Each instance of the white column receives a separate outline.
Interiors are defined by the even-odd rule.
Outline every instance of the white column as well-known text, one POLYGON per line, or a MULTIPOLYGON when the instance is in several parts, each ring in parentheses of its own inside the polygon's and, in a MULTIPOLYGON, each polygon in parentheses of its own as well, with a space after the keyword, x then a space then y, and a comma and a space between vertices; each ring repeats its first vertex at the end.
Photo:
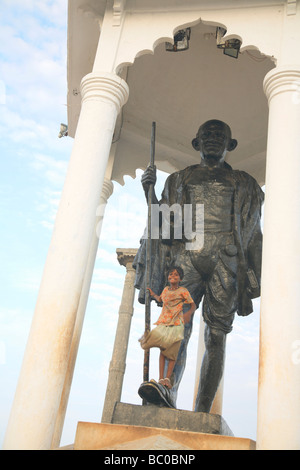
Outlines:
POLYGON ((84 279, 95 222, 96 212, 100 197, 117 115, 128 97, 128 86, 120 77, 109 73, 92 73, 83 78, 81 89, 82 108, 66 179, 45 267, 29 338, 4 443, 4 449, 49 449, 50 447, 66 374, 77 311, 84 279))
POLYGON ((300 336, 300 64, 294 67, 277 67, 267 74, 264 81, 264 89, 269 102, 269 119, 266 174, 266 192, 264 218, 264 232, 262 278, 259 379, 257 449, 262 450, 300 449, 300 362, 299 358, 300 336))
POLYGON ((133 307, 135 292, 134 284, 135 274, 135 270, 132 266, 133 261, 137 251, 136 249, 117 249, 118 260, 120 264, 126 267, 126 274, 121 303, 119 311, 119 316, 112 357, 110 364, 109 373, 105 399, 102 416, 102 423, 110 423, 112 419, 115 403, 120 401, 121 397, 123 381, 126 367, 126 360, 131 323, 133 312, 133 307))
POLYGON ((94 228, 93 237, 91 245, 81 294, 79 303, 71 346, 67 370, 61 398, 55 425, 51 448, 56 449, 59 447, 67 408, 73 377, 77 356, 84 320, 93 273, 97 253, 104 214, 108 199, 111 195, 113 191, 113 184, 111 180, 105 178, 100 199, 99 205, 97 209, 97 214, 96 223, 94 228))

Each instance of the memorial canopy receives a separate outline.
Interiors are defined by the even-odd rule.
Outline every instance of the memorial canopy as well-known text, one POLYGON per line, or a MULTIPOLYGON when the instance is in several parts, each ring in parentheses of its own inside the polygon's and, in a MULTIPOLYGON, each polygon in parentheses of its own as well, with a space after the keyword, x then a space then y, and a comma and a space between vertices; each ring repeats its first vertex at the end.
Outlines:
MULTIPOLYGON (((275 65, 271 57, 266 55, 254 44, 243 44, 242 28, 232 33, 242 41, 240 52, 237 59, 224 55, 222 50, 216 47, 216 30, 218 26, 227 28, 226 24, 208 20, 211 16, 206 11, 210 2, 200 2, 204 12, 201 17, 189 24, 180 25, 180 15, 177 24, 172 33, 182 27, 191 27, 189 50, 177 52, 167 52, 165 45, 166 41, 174 41, 169 28, 165 26, 166 36, 157 36, 149 49, 143 48, 147 42, 141 35, 143 28, 137 28, 133 22, 151 21, 151 14, 135 11, 130 12, 132 26, 130 35, 129 26, 123 27, 120 40, 124 50, 128 41, 128 61, 122 63, 122 52, 116 70, 129 85, 129 99, 119 116, 113 139, 117 144, 112 175, 112 179, 122 184, 124 175, 135 176, 136 168, 145 168, 149 161, 149 143, 152 120, 157 122, 156 164, 158 168, 169 173, 199 162, 199 154, 190 146, 200 124, 209 119, 221 119, 229 124, 238 143, 237 149, 226 157, 232 168, 248 171, 263 186, 265 179, 265 163, 268 117, 268 104, 263 89, 263 78, 275 65), (130 41, 136 43, 134 57, 130 41)), ((74 137, 81 106, 80 87, 81 78, 92 71, 99 37, 102 33, 101 26, 106 2, 94 0, 84 7, 79 0, 72 0, 69 14, 68 43, 68 115, 69 135, 74 137)), ((117 4, 123 2, 115 2, 116 23, 118 19, 117 4)), ((148 2, 127 2, 126 6, 131 3, 144 4, 148 2)), ((143 35, 147 35, 147 24, 143 35)), ((270 2, 252 2, 261 4, 270 2)))

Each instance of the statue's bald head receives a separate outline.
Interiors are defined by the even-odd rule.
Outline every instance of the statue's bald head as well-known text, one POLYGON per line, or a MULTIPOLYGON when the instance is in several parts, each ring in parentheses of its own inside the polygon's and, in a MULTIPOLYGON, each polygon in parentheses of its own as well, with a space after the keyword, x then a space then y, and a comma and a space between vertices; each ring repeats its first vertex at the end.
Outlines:
POLYGON ((226 153, 235 149, 237 145, 237 140, 232 139, 230 127, 225 122, 214 119, 206 122, 200 126, 196 136, 192 142, 194 149, 200 152, 202 158, 214 158, 219 161, 224 160, 226 153))

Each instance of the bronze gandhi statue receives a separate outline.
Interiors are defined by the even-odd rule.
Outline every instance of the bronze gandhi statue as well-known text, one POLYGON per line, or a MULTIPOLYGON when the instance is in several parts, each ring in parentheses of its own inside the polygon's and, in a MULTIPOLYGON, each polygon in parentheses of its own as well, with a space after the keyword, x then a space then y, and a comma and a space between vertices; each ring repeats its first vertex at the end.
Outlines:
MULTIPOLYGON (((245 172, 233 169, 225 161, 226 152, 235 150, 238 142, 232 138, 230 127, 222 121, 210 120, 201 125, 196 136, 192 142, 194 149, 200 153, 200 163, 171 174, 166 180, 161 200, 157 200, 154 192, 153 203, 173 205, 195 204, 204 204, 204 244, 202 250, 187 250, 184 239, 175 239, 171 234, 169 239, 161 238, 152 241, 152 265, 151 288, 160 294, 167 282, 165 273, 171 265, 181 266, 185 272, 181 285, 188 289, 197 307, 202 300, 202 313, 205 324, 205 352, 202 364, 195 411, 209 412, 223 372, 225 355, 226 335, 231 331, 235 313, 244 316, 253 312, 251 299, 260 296, 262 240, 260 221, 264 194, 255 179, 245 172)), ((181 344, 173 374, 173 385, 171 391, 163 392, 167 406, 175 406, 178 388, 185 368, 187 346, 191 334, 193 318, 189 323, 185 325, 184 339, 181 344)), ((139 290, 139 302, 145 303, 145 275, 146 241, 142 240, 134 262, 136 273, 135 285, 139 290)), ((156 171, 148 167, 141 178, 146 198, 150 184, 156 184, 156 171)))

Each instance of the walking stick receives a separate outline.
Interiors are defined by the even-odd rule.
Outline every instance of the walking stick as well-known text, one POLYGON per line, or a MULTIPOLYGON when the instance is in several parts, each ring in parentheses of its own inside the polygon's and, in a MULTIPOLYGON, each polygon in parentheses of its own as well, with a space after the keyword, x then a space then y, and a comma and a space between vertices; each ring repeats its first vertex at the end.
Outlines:
MULTIPOLYGON (((146 265, 145 288, 145 334, 150 331, 151 311, 151 297, 147 287, 152 287, 150 286, 151 278, 151 235, 151 209, 152 199, 154 190, 154 186, 152 183, 149 187, 148 196, 148 209, 147 230, 146 253, 146 265)), ((154 169, 155 147, 155 141, 156 123, 152 122, 151 142, 150 149, 150 167, 154 169)), ((143 381, 148 383, 149 379, 149 369, 150 351, 146 349, 144 355, 144 360, 143 381)))

